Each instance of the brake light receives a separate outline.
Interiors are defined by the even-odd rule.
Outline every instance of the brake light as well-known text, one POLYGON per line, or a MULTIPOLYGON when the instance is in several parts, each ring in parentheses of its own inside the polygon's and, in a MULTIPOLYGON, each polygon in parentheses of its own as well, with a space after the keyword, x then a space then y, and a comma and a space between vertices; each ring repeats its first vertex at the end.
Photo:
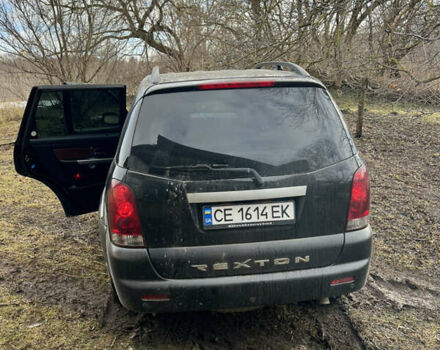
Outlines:
POLYGON ((236 82, 216 83, 202 84, 198 85, 199 88, 203 90, 220 89, 224 89, 245 88, 268 87, 274 86, 275 82, 275 81, 250 81, 246 82, 236 82))
POLYGON ((128 186, 116 180, 112 180, 110 188, 108 192, 108 211, 110 234, 112 242, 120 246, 133 247, 143 247, 144 245, 139 217, 137 211, 133 192, 128 186))
POLYGON ((369 222, 370 193, 370 185, 367 172, 365 165, 362 165, 355 173, 353 177, 351 196, 346 229, 347 231, 351 231, 363 228, 367 226, 369 222))

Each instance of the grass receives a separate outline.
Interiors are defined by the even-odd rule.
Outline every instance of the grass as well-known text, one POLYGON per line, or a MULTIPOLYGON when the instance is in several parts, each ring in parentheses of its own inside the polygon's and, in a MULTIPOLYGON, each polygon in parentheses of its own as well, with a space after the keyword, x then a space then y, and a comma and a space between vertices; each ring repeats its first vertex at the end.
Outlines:
POLYGON ((0 243, 4 244, 2 251, 7 254, 10 261, 14 261, 20 264, 34 264, 43 273, 66 274, 72 277, 81 276, 86 271, 92 276, 97 285, 102 286, 106 284, 106 275, 101 256, 101 251, 96 247, 89 244, 91 234, 96 235, 96 222, 94 213, 83 217, 80 224, 74 220, 65 217, 57 198, 46 186, 37 185, 35 180, 20 176, 13 170, 11 162, 12 156, 11 152, 1 152, 0 157, 0 179, 1 177, 0 190, 1 206, 4 214, 0 218, 0 243), (72 240, 66 242, 66 236, 72 228, 78 230, 72 240), (63 219, 54 224, 54 217, 59 217, 63 219), (17 235, 17 231, 22 233, 17 235))
POLYGON ((361 324, 362 333, 361 335, 364 339, 368 339, 371 346, 380 349, 386 344, 386 348, 398 350, 403 349, 436 349, 440 341, 440 323, 433 319, 428 319, 416 311, 411 309, 399 311, 390 310, 387 312, 377 312, 378 310, 371 310, 367 319, 365 316, 365 310, 354 310, 350 310, 350 317, 361 324), (380 328, 371 327, 371 324, 380 325, 380 328))
POLYGON ((98 349, 110 348, 115 338, 112 334, 95 331, 100 328, 97 320, 82 318, 76 313, 72 312, 67 312, 57 305, 45 305, 41 303, 31 301, 20 295, 14 294, 4 288, 0 288, 0 318, 1 322, 0 331, 0 348, 5 350, 12 349, 98 349))
POLYGON ((436 112, 428 114, 424 116, 423 115, 422 121, 429 123, 440 124, 440 112, 434 113, 436 112))
POLYGON ((5 107, 1 108, 0 106, 0 125, 2 125, 8 122, 13 121, 21 121, 23 114, 23 108, 15 107, 5 107))
POLYGON ((0 108, 0 130, 1 128, 0 137, 0 145, 12 142, 14 141, 17 134, 18 130, 23 114, 23 109, 19 108, 0 108))
MULTIPOLYGON (((382 116, 391 115, 414 116, 418 116, 422 117, 422 120, 429 123, 440 123, 440 114, 438 111, 438 106, 429 106, 411 103, 407 103, 400 101, 395 102, 388 100, 376 97, 367 96, 366 100, 365 109, 366 114, 378 115, 382 116)), ((341 110, 344 113, 356 114, 358 109, 358 97, 354 92, 343 90, 331 91, 332 94, 341 110)))
MULTIPOLYGON (((102 297, 104 306, 108 289, 108 282, 101 250, 97 242, 97 224, 95 212, 78 218, 66 218, 57 198, 51 190, 33 179, 22 177, 15 172, 12 161, 12 146, 0 150, 0 253, 0 320, 0 349, 108 349, 112 343, 115 348, 128 348, 131 342, 126 335, 116 337, 116 332, 109 332, 101 329, 98 320, 93 317, 83 316, 78 310, 66 308, 63 301, 77 298, 81 300, 81 295, 67 296, 69 286, 84 285, 95 294, 102 297), (12 277, 19 280, 13 283, 16 287, 11 289, 4 281, 12 277), (12 266, 19 269, 18 273, 13 274, 7 269, 12 266), (61 301, 55 304, 53 299, 61 301)), ((0 144, 8 144, 15 139, 18 130, 22 112, 0 109, 0 144)))

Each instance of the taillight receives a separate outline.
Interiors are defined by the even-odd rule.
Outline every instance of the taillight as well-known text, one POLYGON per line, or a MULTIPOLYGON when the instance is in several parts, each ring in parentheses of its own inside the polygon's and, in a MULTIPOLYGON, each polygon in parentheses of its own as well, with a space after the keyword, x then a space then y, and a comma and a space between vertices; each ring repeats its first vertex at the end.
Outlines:
POLYGON ((243 81, 245 82, 234 82, 216 83, 212 83, 202 84, 198 85, 199 88, 203 90, 219 89, 223 89, 246 88, 269 87, 270 87, 275 85, 275 81, 247 81, 249 82, 243 81))
POLYGON ((116 180, 112 180, 110 189, 108 191, 108 212, 110 235, 112 242, 120 246, 133 247, 143 247, 144 243, 142 235, 141 227, 133 193, 131 189, 126 185, 116 180))
POLYGON ((353 181, 352 185, 351 196, 346 229, 347 231, 351 231, 363 228, 367 226, 369 222, 370 193, 370 186, 366 167, 363 164, 355 173, 353 177, 353 181))

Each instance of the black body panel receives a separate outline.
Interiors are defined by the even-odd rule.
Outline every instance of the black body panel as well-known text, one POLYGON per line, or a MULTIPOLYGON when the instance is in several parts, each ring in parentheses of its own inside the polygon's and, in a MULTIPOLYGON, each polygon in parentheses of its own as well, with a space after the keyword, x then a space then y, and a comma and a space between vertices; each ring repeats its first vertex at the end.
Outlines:
POLYGON ((354 157, 324 169, 311 173, 286 176, 265 178, 265 187, 257 188, 251 178, 228 179, 212 181, 181 181, 132 171, 128 171, 123 181, 133 189, 139 210, 142 214, 140 218, 148 248, 181 247, 236 243, 241 243, 322 236, 344 232, 348 207, 352 177, 358 166, 356 161, 354 157), (212 231, 203 230, 200 216, 202 208, 202 204, 188 204, 187 193, 227 191, 251 190, 307 185, 307 196, 295 198, 297 211, 297 221, 295 225, 243 228, 233 230, 229 229, 212 231))
MULTIPOLYGON (((128 171, 123 179, 134 191, 146 242, 152 262, 160 275, 167 278, 186 278, 246 274, 275 271, 282 271, 330 265, 336 260, 344 244, 343 235, 345 229, 352 177, 358 166, 355 156, 351 158, 315 172, 288 176, 266 177, 263 188, 257 186, 251 178, 245 178, 204 181, 181 181, 132 171, 128 171), (306 196, 287 198, 295 202, 296 222, 292 224, 228 229, 204 230, 202 223, 202 208, 206 203, 188 203, 188 193, 271 189, 292 186, 307 186, 306 196), (252 268, 233 269, 234 261, 244 261, 248 259, 257 260, 266 259, 270 261, 263 269, 253 262, 252 268), (310 256, 310 260, 306 263, 273 264, 273 259, 302 257, 310 256), (229 262, 230 267, 213 272, 212 264, 229 262), (283 241, 287 243, 281 250, 270 248, 273 241, 283 241), (208 265, 206 272, 191 265, 208 265)), ((233 204, 251 203, 256 201, 246 201, 233 204)))
MULTIPOLYGON (((121 303, 127 308, 134 311, 159 312, 175 312, 232 308, 265 305, 278 305, 306 300, 310 300, 347 294, 363 287, 367 279, 372 249, 372 233, 370 227, 344 234, 345 244, 337 259, 332 265, 325 267, 261 274, 187 279, 165 279, 161 277, 153 266, 150 258, 146 250, 123 248, 113 245, 109 240, 106 227, 101 225, 101 234, 104 250, 108 260, 110 273, 114 282, 121 303), (169 301, 153 302, 141 302, 142 295, 169 294, 169 301), (335 286, 331 286, 330 281, 349 276, 355 277, 353 282, 335 286)), ((278 241, 278 248, 282 249, 284 241, 278 241)))
POLYGON ((325 266, 332 264, 341 251, 344 240, 344 233, 334 235, 286 240, 257 242, 236 244, 190 247, 162 248, 149 248, 149 254, 159 274, 167 278, 194 278, 217 277, 231 275, 259 274, 273 272, 294 270, 325 266))
POLYGON ((146 94, 135 118, 136 126, 133 130, 130 154, 123 150, 119 166, 129 169, 122 180, 133 190, 146 244, 153 265, 161 277, 183 279, 216 276, 229 276, 310 268, 330 265, 336 261, 344 244, 343 235, 345 230, 353 175, 359 166, 348 132, 329 95, 318 83, 277 83, 273 88, 199 91, 197 86, 161 90, 155 87, 146 94), (250 205, 279 201, 279 197, 267 197, 264 201, 240 199, 233 202, 192 202, 188 196, 201 193, 257 191, 294 187, 306 187, 305 194, 280 198, 295 203, 295 221, 282 224, 272 222, 267 225, 208 229, 203 226, 202 208, 216 205, 250 205), (268 260, 273 263, 234 270, 235 261, 268 260), (309 260, 303 264, 274 264, 273 259, 288 258, 294 261, 296 257, 309 260), (271 242, 286 241, 286 246, 280 250, 271 247, 271 242), (317 245, 320 238, 329 242, 317 245), (252 169, 259 175, 260 179, 250 173, 252 169), (209 167, 197 169, 200 164, 209 167), (225 168, 214 169, 211 165, 225 168))

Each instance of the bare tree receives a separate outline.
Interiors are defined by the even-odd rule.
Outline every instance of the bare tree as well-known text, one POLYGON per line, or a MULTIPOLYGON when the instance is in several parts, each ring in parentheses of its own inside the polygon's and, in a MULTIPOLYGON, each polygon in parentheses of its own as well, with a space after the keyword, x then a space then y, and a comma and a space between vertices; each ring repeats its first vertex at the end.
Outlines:
POLYGON ((25 72, 43 78, 51 83, 66 81, 73 81, 88 82, 92 81, 103 67, 110 61, 118 56, 127 43, 103 38, 97 34, 108 26, 107 13, 102 11, 97 14, 93 9, 94 0, 79 0, 80 7, 66 6, 71 4, 66 0, 8 0, 0 4, 0 51, 7 55, 4 62, 13 68, 10 72, 25 72))
POLYGON ((0 5, 0 51, 8 53, 9 63, 18 70, 45 77, 49 81, 95 81, 98 77, 102 82, 104 72, 115 71, 124 54, 141 55, 146 62, 153 60, 167 70, 184 71, 199 69, 240 68, 252 67, 256 62, 271 60, 288 60, 297 62, 329 84, 339 87, 346 85, 360 89, 363 77, 369 77, 370 89, 387 90, 387 86, 400 86, 393 80, 410 79, 413 88, 421 85, 432 87, 440 78, 439 68, 440 46, 440 6, 437 1, 413 0, 240 0, 75 0, 7 0, 0 5))

